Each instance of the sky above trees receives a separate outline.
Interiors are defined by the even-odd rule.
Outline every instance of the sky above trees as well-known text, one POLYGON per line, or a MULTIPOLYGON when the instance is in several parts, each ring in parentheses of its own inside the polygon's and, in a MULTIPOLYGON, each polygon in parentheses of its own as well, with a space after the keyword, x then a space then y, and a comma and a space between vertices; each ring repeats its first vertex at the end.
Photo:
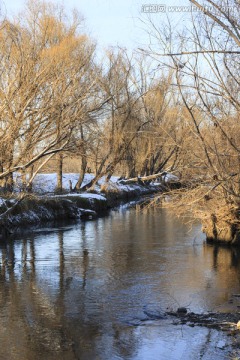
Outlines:
MULTIPOLYGON (((67 10, 71 10, 75 8, 82 13, 86 20, 86 24, 92 37, 96 39, 100 46, 107 47, 111 45, 115 46, 117 45, 129 48, 135 48, 148 42, 148 38, 139 18, 143 19, 147 17, 147 14, 142 12, 142 6, 150 4, 163 4, 167 6, 171 5, 176 6, 184 6, 189 5, 189 0, 164 0, 156 2, 143 0, 124 0, 120 1, 116 0, 73 0, 63 1, 55 0, 56 3, 63 4, 67 10)), ((14 0, 6 1, 3 7, 8 17, 24 9, 25 0, 14 0)), ((170 17, 176 21, 175 25, 180 22, 182 24, 184 23, 184 19, 188 19, 189 13, 185 12, 171 12, 170 17)), ((159 12, 153 16, 157 21, 162 22, 163 18, 166 14, 159 12)))

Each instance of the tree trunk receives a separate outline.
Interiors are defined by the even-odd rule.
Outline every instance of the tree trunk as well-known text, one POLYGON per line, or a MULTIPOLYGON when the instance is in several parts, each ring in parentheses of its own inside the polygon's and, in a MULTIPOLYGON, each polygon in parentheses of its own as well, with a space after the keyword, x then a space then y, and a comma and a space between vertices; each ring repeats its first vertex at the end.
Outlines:
POLYGON ((78 180, 75 186, 74 190, 76 191, 80 190, 82 183, 83 182, 86 171, 87 165, 86 148, 84 140, 84 137, 83 126, 80 127, 81 134, 81 138, 82 142, 81 149, 82 153, 81 164, 80 175, 78 180))
MULTIPOLYGON (((34 165, 32 165, 29 170, 29 179, 31 179, 33 175, 34 169, 34 165)), ((32 182, 27 186, 27 189, 26 187, 27 192, 32 192, 32 182)))
POLYGON ((27 178, 26 169, 23 169, 21 175, 21 191, 25 192, 27 183, 27 178))
POLYGON ((62 153, 58 153, 60 154, 57 154, 57 188, 57 192, 62 192, 63 188, 62 183, 63 164, 63 157, 62 153))
POLYGON ((13 192, 14 187, 13 174, 14 173, 10 173, 7 177, 6 179, 5 186, 5 190, 8 192, 13 192))
POLYGON ((105 175, 108 171, 104 171, 103 169, 106 162, 110 155, 110 153, 109 153, 103 158, 95 176, 90 182, 83 186, 81 190, 84 191, 85 191, 89 189, 94 186, 101 177, 105 175))
POLYGON ((79 178, 75 186, 74 190, 76 191, 80 190, 82 183, 83 182, 87 167, 87 161, 85 156, 83 156, 81 161, 81 165, 80 174, 79 178))
MULTIPOLYGON (((3 187, 4 185, 4 179, 0 179, 0 187, 3 187)), ((0 173, 3 173, 3 167, 1 162, 0 165, 0 173)))

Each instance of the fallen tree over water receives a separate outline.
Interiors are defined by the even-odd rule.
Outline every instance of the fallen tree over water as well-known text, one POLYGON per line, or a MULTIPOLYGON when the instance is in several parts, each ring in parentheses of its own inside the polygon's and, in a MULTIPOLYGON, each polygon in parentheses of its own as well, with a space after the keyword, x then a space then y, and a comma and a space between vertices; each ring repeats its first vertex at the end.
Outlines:
POLYGON ((118 181, 119 184, 121 184, 125 185, 137 183, 141 185, 147 185, 151 183, 151 182, 158 181, 163 188, 167 189, 168 185, 169 187, 173 187, 175 186, 177 188, 181 187, 181 184, 178 177, 165 171, 159 173, 146 176, 139 176, 131 178, 126 179, 124 178, 118 181))

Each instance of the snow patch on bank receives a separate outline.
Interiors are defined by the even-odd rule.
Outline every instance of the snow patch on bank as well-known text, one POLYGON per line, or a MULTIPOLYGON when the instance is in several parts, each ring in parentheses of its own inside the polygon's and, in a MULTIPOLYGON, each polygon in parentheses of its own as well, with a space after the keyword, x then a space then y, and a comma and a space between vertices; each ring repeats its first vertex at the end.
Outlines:
MULTIPOLYGON (((55 173, 51 173, 47 174, 37 174, 33 182, 33 192, 40 194, 53 193, 55 192, 57 185, 57 174, 55 173)), ((67 173, 63 174, 63 189, 67 191, 70 191, 70 181, 74 189, 79 177, 79 173, 70 173, 66 174, 67 173)), ((82 185, 83 186, 85 185, 92 180, 94 176, 91 174, 86 174, 82 185)))
POLYGON ((107 200, 104 196, 96 194, 88 193, 84 193, 86 194, 79 194, 80 197, 90 199, 95 199, 105 201, 107 200))
MULTIPOLYGON (((37 174, 33 181, 32 188, 33 192, 40 195, 47 194, 52 194, 56 191, 57 185, 57 173, 41 173, 37 174)), ((117 176, 112 176, 110 181, 106 184, 106 176, 104 176, 100 179, 99 179, 94 188, 94 192, 101 193, 101 187, 105 186, 107 191, 122 191, 127 192, 136 189, 140 190, 143 188, 138 183, 134 184, 122 184, 118 183, 119 177, 117 176)), ((74 188, 77 182, 79 177, 79 173, 63 173, 63 191, 70 192, 70 187, 74 188)), ((162 184, 179 181, 179 178, 177 176, 170 173, 166 173, 162 177, 161 181, 156 181, 151 183, 152 186, 158 186, 162 184)), ((21 178, 20 174, 16 173, 14 175, 16 186, 15 190, 18 192, 21 188, 21 178)), ((81 187, 83 187, 90 182, 94 178, 94 174, 85 174, 81 187)))
MULTIPOLYGON (((57 185, 57 174, 55 173, 51 173, 47 174, 37 174, 33 182, 33 192, 39 194, 54 193, 56 189, 57 185)), ((68 191, 70 191, 70 182, 72 186, 72 188, 74 188, 77 182, 79 177, 79 173, 66 173, 64 174, 63 175, 63 190, 68 191)), ((82 187, 89 183, 94 177, 94 175, 92 174, 85 174, 83 182, 81 186, 82 187)), ((101 185, 105 184, 106 180, 105 176, 98 181, 95 187, 96 192, 100 192, 100 189, 101 185)), ((119 178, 118 176, 112 176, 111 179, 111 183, 112 183, 116 184, 119 178)))
POLYGON ((93 199, 105 201, 108 199, 102 195, 101 195, 93 193, 68 193, 70 194, 55 195, 51 195, 48 197, 55 198, 64 198, 69 197, 69 198, 73 197, 76 198, 76 197, 89 199, 93 199))

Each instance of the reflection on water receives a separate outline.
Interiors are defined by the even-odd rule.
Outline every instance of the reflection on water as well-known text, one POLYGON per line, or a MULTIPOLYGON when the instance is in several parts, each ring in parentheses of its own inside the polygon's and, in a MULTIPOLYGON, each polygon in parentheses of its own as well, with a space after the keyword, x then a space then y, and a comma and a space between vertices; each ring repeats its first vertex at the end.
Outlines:
MULTIPOLYGON (((108 217, 89 222, 83 222, 68 227, 50 228, 17 239, 7 239, 0 244, 0 359, 24 360, 47 359, 179 359, 188 351, 188 359, 194 358, 194 354, 203 351, 203 343, 211 336, 217 336, 213 331, 210 335, 208 330, 185 329, 185 339, 182 330, 172 326, 168 319, 158 321, 147 318, 145 310, 160 311, 170 307, 187 306, 193 311, 226 310, 232 294, 240 292, 239 279, 239 251, 206 245, 199 225, 195 225, 191 231, 177 219, 165 211, 156 209, 144 213, 123 209, 111 213, 108 217), (189 346, 189 335, 194 343, 189 346)), ((215 350, 205 359, 223 358, 215 350)))

